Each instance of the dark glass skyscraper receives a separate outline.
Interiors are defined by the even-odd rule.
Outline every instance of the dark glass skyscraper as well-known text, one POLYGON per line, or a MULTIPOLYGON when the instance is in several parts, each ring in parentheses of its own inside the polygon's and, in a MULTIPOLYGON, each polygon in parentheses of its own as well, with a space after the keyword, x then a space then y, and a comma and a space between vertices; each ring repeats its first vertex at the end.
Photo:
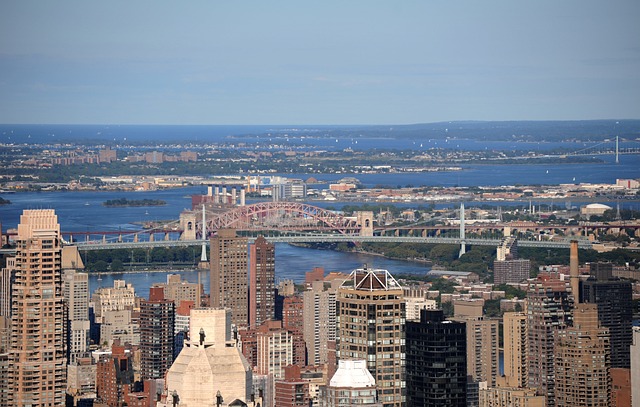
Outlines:
POLYGON ((166 372, 172 365, 174 358, 174 336, 175 306, 173 300, 165 300, 162 287, 150 287, 149 300, 142 300, 140 306, 140 338, 141 360, 141 375, 143 380, 163 378, 166 372))
POLYGON ((406 372, 407 406, 451 406, 466 407, 467 374, 466 347, 466 328, 465 323, 445 320, 443 310, 421 310, 420 322, 406 322, 406 372))
POLYGON ((580 287, 581 302, 597 304, 598 319, 602 327, 609 328, 611 356, 610 360, 612 368, 630 368, 630 348, 632 341, 632 321, 633 317, 632 302, 632 286, 630 281, 626 281, 612 276, 612 263, 591 263, 590 268, 590 276, 588 280, 581 282, 580 287))

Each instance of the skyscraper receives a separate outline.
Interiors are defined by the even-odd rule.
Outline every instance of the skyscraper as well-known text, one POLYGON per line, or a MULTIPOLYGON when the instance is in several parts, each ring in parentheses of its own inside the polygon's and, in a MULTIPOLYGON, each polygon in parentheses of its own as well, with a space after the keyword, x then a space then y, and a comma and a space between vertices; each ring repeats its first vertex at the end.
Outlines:
POLYGON ((354 270, 338 290, 337 308, 338 322, 336 343, 338 360, 359 359, 367 361, 367 368, 376 380, 379 400, 385 407, 402 407, 406 405, 404 368, 405 360, 405 307, 402 288, 387 270, 368 269, 366 265, 361 269, 354 270))
POLYGON ((164 299, 163 290, 161 287, 150 287, 149 300, 142 300, 140 304, 140 338, 141 360, 141 376, 143 380, 163 378, 166 372, 171 366, 173 362, 174 348, 174 333, 175 305, 173 301, 164 299))
POLYGON ((256 327, 269 320, 273 320, 275 316, 275 245, 270 243, 260 235, 250 247, 249 263, 250 267, 249 302, 249 327, 256 327))
POLYGON ((248 243, 247 238, 236 236, 235 230, 225 229, 218 231, 217 235, 212 237, 210 243, 210 277, 211 305, 215 308, 229 308, 232 312, 232 323, 239 328, 246 327, 248 323, 248 243))
POLYGON ((328 359, 328 342, 336 339, 336 299, 338 287, 342 281, 336 281, 330 284, 322 281, 313 281, 309 289, 303 293, 304 309, 304 339, 307 347, 308 361, 308 365, 317 365, 327 363, 328 359))
POLYGON ((578 304, 575 308, 573 319, 573 325, 557 331, 554 348, 555 358, 554 364, 555 370, 555 401, 557 407, 571 407, 580 406, 603 407, 609 406, 611 388, 609 372, 609 340, 608 329, 600 326, 597 313, 597 304, 578 304))
POLYGON ((554 339, 555 331, 563 328, 570 324, 573 306, 572 297, 567 289, 565 281, 558 280, 548 275, 540 274, 538 279, 530 284, 526 300, 528 334, 527 332, 528 364, 527 370, 528 380, 528 387, 536 388, 538 393, 545 396, 548 407, 555 407, 554 339))
POLYGON ((527 370, 527 359, 528 355, 527 346, 527 317, 525 313, 505 312, 503 317, 504 351, 504 373, 508 386, 515 387, 526 387, 528 383, 527 370))
POLYGON ((611 368, 629 368, 630 364, 629 353, 632 337, 632 322, 633 318, 632 301, 632 285, 630 281, 622 280, 612 276, 612 263, 591 263, 590 268, 590 277, 585 281, 580 281, 581 302, 596 304, 598 309, 598 318, 602 326, 609 329, 611 353, 611 368))
POLYGON ((78 252, 77 247, 71 246, 63 248, 62 258, 63 276, 63 291, 64 299, 67 310, 67 338, 68 352, 67 357, 71 363, 78 357, 86 353, 88 348, 90 324, 89 317, 89 291, 88 274, 79 272, 84 266, 78 252))
POLYGON ((66 371, 65 317, 62 281, 62 245, 59 224, 54 210, 44 210, 25 210, 21 216, 18 228, 16 256, 16 270, 12 290, 12 327, 10 351, 10 364, 9 385, 13 391, 9 394, 11 406, 59 406, 65 403, 66 371))
POLYGON ((498 321, 496 320, 483 317, 473 317, 455 318, 455 319, 466 323, 467 346, 467 372, 474 382, 487 382, 489 386, 495 386, 495 382, 498 375, 498 321))
POLYGON ((466 333, 465 323, 445 320, 443 310, 421 310, 419 322, 406 322, 406 370, 407 406, 435 406, 466 407, 467 369, 466 358, 467 354, 466 333))

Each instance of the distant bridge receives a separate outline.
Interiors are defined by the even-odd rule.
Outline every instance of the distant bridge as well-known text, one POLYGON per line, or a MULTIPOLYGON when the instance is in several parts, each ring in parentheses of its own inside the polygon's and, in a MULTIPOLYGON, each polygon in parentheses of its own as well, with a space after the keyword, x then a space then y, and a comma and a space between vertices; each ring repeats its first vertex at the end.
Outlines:
MULTIPOLYGON (((502 239, 491 239, 444 237, 389 236, 370 236, 315 234, 306 235, 268 235, 264 238, 273 243, 329 243, 352 242, 383 243, 412 243, 435 244, 451 244, 460 245, 463 241, 467 245, 498 246, 502 239)), ((140 241, 136 242, 130 241, 104 243, 100 242, 75 242, 71 244, 82 250, 129 249, 163 247, 183 247, 209 245, 209 240, 194 239, 194 240, 140 241)), ((518 240, 518 245, 522 247, 569 248, 571 238, 561 241, 518 240)), ((579 239, 579 247, 583 249, 589 249, 593 246, 588 240, 579 239)), ((256 236, 245 236, 250 243, 256 240, 256 236)))
POLYGON ((131 231, 95 231, 62 233, 66 243, 75 245, 81 250, 126 249, 164 247, 205 246, 209 244, 208 239, 221 229, 234 228, 240 236, 247 236, 251 241, 261 234, 273 242, 400 242, 437 244, 482 245, 497 246, 503 236, 512 235, 519 238, 519 246, 528 247, 569 248, 569 239, 578 239, 581 248, 592 248, 587 238, 588 233, 615 233, 623 230, 633 230, 637 236, 640 232, 640 224, 627 224, 623 222, 609 224, 597 223, 574 225, 545 225, 532 222, 519 222, 480 224, 464 224, 464 216, 460 217, 459 225, 431 225, 416 224, 400 226, 374 227, 373 212, 368 211, 356 212, 354 216, 346 216, 304 203, 290 202, 262 202, 251 205, 236 207, 221 213, 190 211, 182 212, 179 220, 147 229, 131 231), (567 236, 566 240, 551 240, 547 237, 555 233, 555 229, 562 229, 567 236))
POLYGON ((634 140, 630 141, 628 140, 624 141, 625 145, 621 148, 618 137, 614 140, 606 140, 602 142, 591 145, 575 151, 565 153, 553 154, 545 154, 528 156, 512 157, 504 157, 505 160, 512 159, 531 159, 554 158, 562 158, 576 156, 587 156, 610 155, 615 155, 616 157, 615 161, 619 163, 619 155, 640 154, 640 143, 634 140))

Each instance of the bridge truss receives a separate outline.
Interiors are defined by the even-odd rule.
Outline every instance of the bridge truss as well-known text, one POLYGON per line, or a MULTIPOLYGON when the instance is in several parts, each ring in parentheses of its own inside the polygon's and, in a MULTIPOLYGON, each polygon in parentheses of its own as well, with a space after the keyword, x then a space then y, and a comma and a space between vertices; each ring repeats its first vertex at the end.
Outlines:
POLYGON ((291 202, 262 202, 254 204, 235 208, 219 214, 208 214, 206 235, 211 236, 216 230, 233 228, 239 231, 273 230, 282 231, 307 231, 330 232, 341 234, 351 234, 358 233, 360 229, 355 218, 343 216, 334 212, 305 203, 291 202))

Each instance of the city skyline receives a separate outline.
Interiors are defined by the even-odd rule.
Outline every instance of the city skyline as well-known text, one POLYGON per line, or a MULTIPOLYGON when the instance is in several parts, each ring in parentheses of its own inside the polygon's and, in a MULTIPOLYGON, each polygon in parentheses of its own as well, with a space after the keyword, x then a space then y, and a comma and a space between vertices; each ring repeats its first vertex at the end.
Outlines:
POLYGON ((168 2, 152 2, 90 4, 74 1, 47 3, 4 2, 0 7, 0 96, 0 123, 230 124, 399 124, 462 120, 525 120, 638 118, 640 95, 639 3, 627 0, 612 3, 568 1, 511 4, 494 0, 480 3, 467 0, 459 2, 345 3, 300 4, 289 1, 273 3, 211 3, 199 1, 178 7, 168 2))

